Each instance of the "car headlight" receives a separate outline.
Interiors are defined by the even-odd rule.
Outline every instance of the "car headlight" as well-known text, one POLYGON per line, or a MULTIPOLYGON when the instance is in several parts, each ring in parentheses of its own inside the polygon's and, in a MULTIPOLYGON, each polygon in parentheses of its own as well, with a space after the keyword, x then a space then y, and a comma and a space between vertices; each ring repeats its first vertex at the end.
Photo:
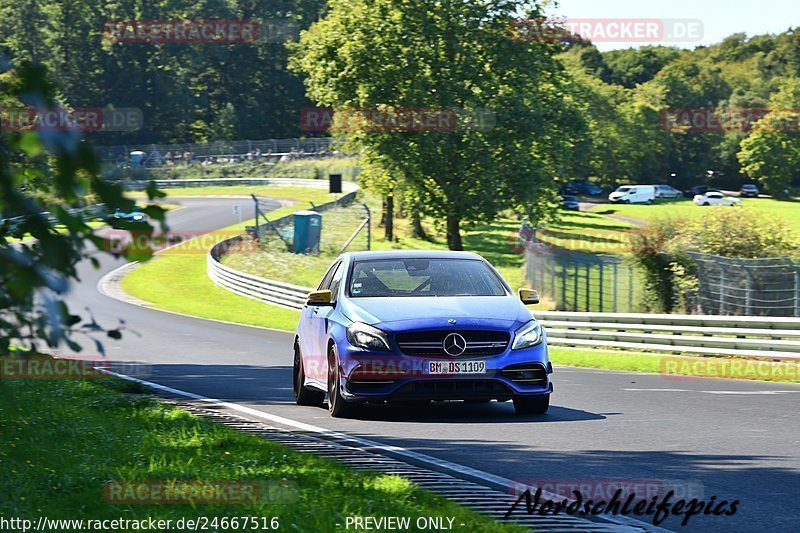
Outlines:
POLYGON ((131 218, 133 218, 133 220, 143 220, 144 218, 144 216, 142 215, 135 215, 131 218))
POLYGON ((541 326, 534 320, 532 320, 515 331, 514 337, 514 341, 512 345, 512 350, 527 348, 537 345, 542 341, 542 333, 541 326))
POLYGON ((379 329, 364 323, 356 322, 347 327, 346 334, 348 342, 352 345, 356 347, 372 350, 391 351, 387 333, 379 329))

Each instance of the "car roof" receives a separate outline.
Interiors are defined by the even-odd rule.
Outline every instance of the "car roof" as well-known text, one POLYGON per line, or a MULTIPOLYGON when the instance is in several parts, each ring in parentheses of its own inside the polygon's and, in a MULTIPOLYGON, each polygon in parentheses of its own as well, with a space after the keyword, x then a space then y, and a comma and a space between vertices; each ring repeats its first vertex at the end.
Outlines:
POLYGON ((389 250, 385 251, 367 251, 346 253, 341 257, 351 259, 355 261, 377 260, 384 259, 388 260, 395 259, 419 258, 434 259, 463 259, 484 260, 481 256, 472 252, 460 251, 438 250, 389 250))

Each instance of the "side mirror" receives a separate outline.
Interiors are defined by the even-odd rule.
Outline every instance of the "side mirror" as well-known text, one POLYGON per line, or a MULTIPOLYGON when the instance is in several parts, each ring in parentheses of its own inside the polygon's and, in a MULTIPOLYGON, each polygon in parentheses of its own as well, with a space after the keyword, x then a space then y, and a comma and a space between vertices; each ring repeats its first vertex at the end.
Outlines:
POLYGON ((538 304, 540 300, 538 291, 536 290, 520 288, 518 291, 519 297, 523 304, 527 305, 531 305, 538 304))
POLYGON ((321 290, 317 291, 313 291, 308 294, 307 305, 316 306, 329 306, 333 305, 332 298, 332 294, 330 290, 321 290))

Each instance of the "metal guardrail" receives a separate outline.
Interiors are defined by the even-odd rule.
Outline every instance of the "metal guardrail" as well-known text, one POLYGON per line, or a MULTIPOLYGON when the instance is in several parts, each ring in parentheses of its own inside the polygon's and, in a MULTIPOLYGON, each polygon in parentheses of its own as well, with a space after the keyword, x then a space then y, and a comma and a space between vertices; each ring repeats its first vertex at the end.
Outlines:
MULTIPOLYGON (((733 317, 713 316, 548 312, 534 313, 547 331, 549 344, 556 345, 599 348, 616 348, 628 350, 708 355, 721 355, 780 360, 800 360, 800 319, 775 319, 763 317, 733 317)), ((208 259, 208 276, 218 285, 237 294, 289 309, 302 309, 308 292, 314 289, 270 280, 231 269, 219 263, 212 251, 208 259)))
MULTIPOLYGON (((160 179, 152 180, 159 189, 241 185, 270 186, 295 186, 324 189, 330 187, 327 179, 279 178, 222 178, 212 179, 160 179)), ((130 180, 119 182, 122 187, 129 190, 136 190, 145 189, 151 180, 130 180)), ((358 191, 358 187, 355 183, 342 181, 342 189, 345 193, 358 191)))
MULTIPOLYGON (((539 311, 534 314, 546 329, 549 343, 555 345, 601 348, 615 348, 638 351, 731 356, 779 360, 800 360, 800 318, 782 317, 694 315, 620 313, 596 313, 539 311)), ((207 255, 207 272, 210 279, 219 286, 236 294, 284 308, 300 310, 304 306, 308 292, 315 289, 272 280, 242 272, 223 265, 219 259, 243 237, 235 237, 216 244, 207 255)), ((357 184, 350 184, 351 191, 358 190, 357 184)), ((310 183, 317 180, 298 180, 310 183)))
POLYGON ((707 355, 722 355, 783 360, 800 360, 800 318, 741 316, 688 315, 608 313, 538 312, 535 314, 548 333, 548 342, 555 345, 577 346, 598 348, 607 347, 638 350, 707 355))
MULTIPOLYGON (((221 259, 231 248, 236 246, 244 236, 242 235, 223 240, 212 247, 207 255, 207 275, 217 285, 236 294, 289 309, 301 309, 306 301, 308 293, 314 289, 272 280, 238 271, 222 264, 221 259)), ((327 188, 328 180, 291 179, 267 178, 261 179, 227 178, 218 180, 179 180, 182 181, 196 181, 206 183, 210 181, 222 181, 228 184, 234 184, 241 180, 263 184, 278 182, 283 185, 327 188)), ((324 211, 353 198, 359 189, 357 184, 350 182, 342 182, 342 190, 347 193, 335 201, 315 206, 315 210, 324 211)), ((275 219, 269 224, 280 224, 282 219, 275 219)), ((288 215, 282 218, 288 218, 293 215, 288 215)))

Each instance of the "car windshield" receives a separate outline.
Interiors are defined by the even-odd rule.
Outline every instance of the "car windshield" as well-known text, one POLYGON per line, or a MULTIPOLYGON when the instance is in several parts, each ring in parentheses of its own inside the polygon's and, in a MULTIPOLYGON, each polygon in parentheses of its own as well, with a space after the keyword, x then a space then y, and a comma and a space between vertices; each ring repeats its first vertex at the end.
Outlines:
POLYGON ((631 187, 627 186, 621 186, 623 187, 619 187, 616 192, 620 192, 623 193, 627 192, 631 190, 631 187))
POLYGON ((354 265, 350 281, 349 292, 351 297, 433 297, 456 296, 503 296, 507 294, 506 289, 492 270, 483 261, 468 259, 442 259, 410 258, 408 259, 357 261, 354 265))

